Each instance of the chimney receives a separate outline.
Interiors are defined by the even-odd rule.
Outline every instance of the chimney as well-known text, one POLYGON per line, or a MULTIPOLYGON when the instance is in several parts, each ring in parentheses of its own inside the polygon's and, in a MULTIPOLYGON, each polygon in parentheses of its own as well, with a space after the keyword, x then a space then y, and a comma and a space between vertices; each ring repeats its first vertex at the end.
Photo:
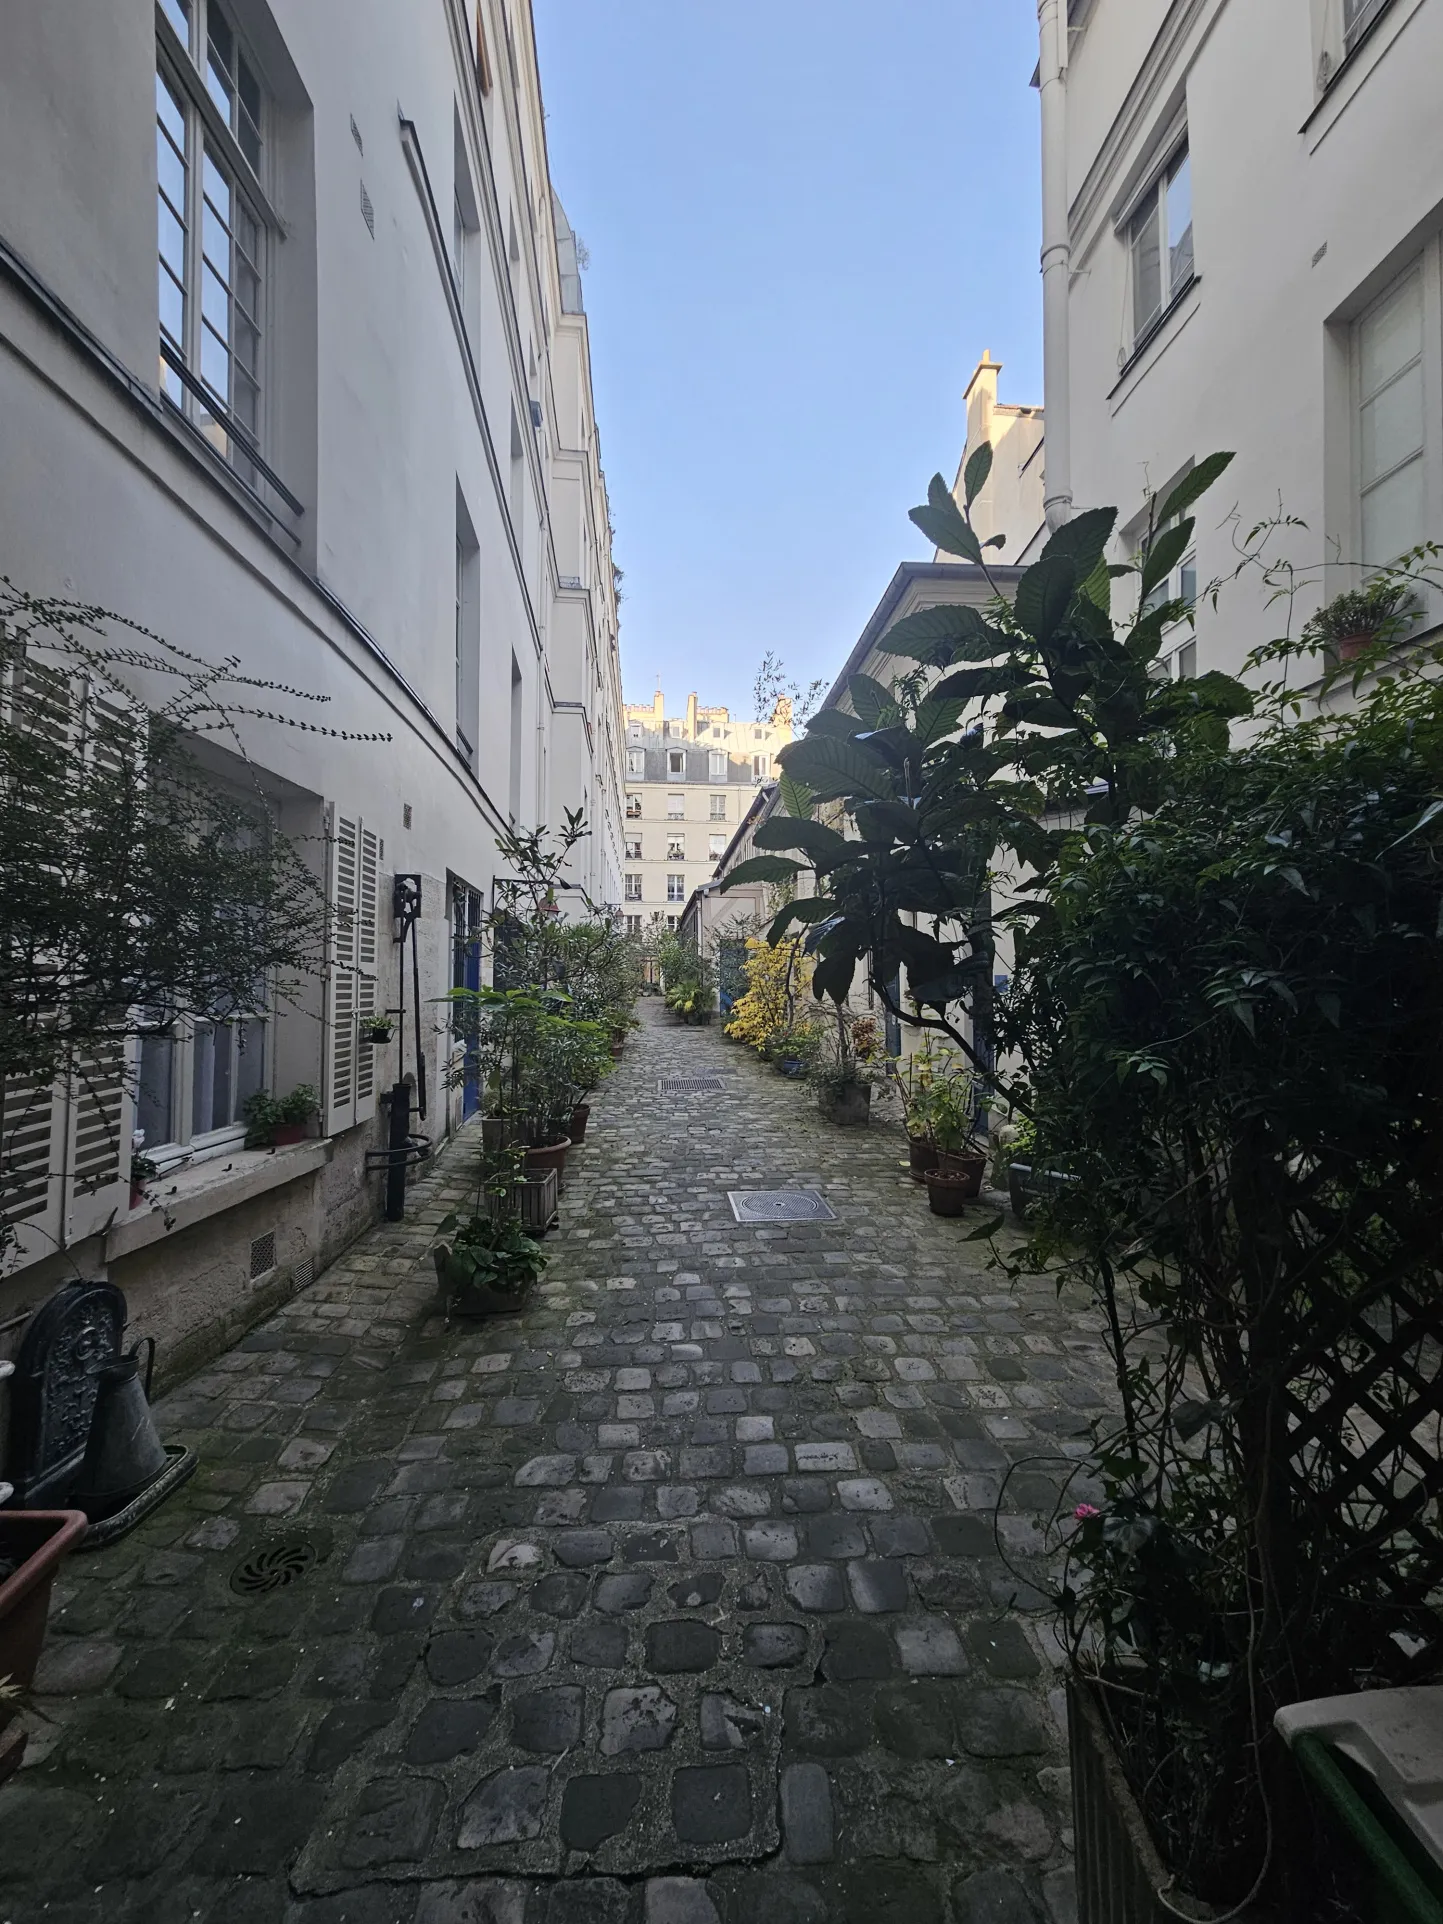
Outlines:
POLYGON ((654 695, 652 710, 652 728, 658 733, 664 733, 665 710, 664 697, 662 690, 658 687, 654 695))
POLYGON ((686 712, 686 738, 693 741, 697 739, 697 722, 698 700, 697 694, 694 690, 688 696, 686 712))
POLYGON ((997 401, 998 379, 1002 364, 991 361, 990 350, 985 350, 965 390, 964 397, 967 407, 967 449, 969 454, 980 442, 992 440, 992 413, 997 401))

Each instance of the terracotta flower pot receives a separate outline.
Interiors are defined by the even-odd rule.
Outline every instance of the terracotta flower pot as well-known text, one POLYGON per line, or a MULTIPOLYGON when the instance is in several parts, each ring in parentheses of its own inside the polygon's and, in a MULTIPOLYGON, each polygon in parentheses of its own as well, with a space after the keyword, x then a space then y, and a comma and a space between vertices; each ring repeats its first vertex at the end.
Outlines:
POLYGON ((572 1143, 578 1144, 584 1141, 591 1106, 586 1103, 580 1103, 573 1108, 570 1114, 568 1125, 568 1133, 572 1143))
POLYGON ((279 1122, 273 1128, 273 1144, 278 1147, 298 1144, 306 1140, 309 1132, 309 1124, 305 1122, 279 1122))
POLYGON ((938 1167, 938 1152, 935 1145, 927 1137, 909 1137, 909 1163, 912 1179, 919 1183, 925 1182, 927 1174, 938 1167))
MULTIPOLYGON (((0 1511, 0 1558, 16 1567, 0 1584, 0 1676, 23 1688, 33 1681, 45 1634, 52 1587, 59 1561, 77 1544, 88 1526, 85 1513, 75 1510, 45 1511, 0 1511)), ((0 1781, 19 1767, 25 1748, 25 1735, 9 1729, 16 1713, 14 1703, 0 1702, 0 1781)))
POLYGON ((968 1186, 969 1179, 965 1176, 949 1175, 933 1169, 925 1175, 931 1212, 943 1217, 959 1217, 964 1216, 967 1202, 974 1193, 968 1186))
POLYGON ((610 1053, 613 1059, 620 1059, 624 1052, 625 1046, 624 1039, 613 1038, 610 1044, 610 1053))
POLYGON ((562 1137, 558 1142, 527 1148, 525 1166, 528 1175, 539 1175, 550 1169, 556 1170, 558 1183, 564 1175, 566 1155, 571 1143, 570 1137, 562 1137))
POLYGON ((1339 638, 1336 643, 1336 654, 1340 661, 1357 660, 1373 643, 1376 636, 1366 633, 1353 635, 1339 638))
POLYGON ((963 1179, 968 1185, 964 1192, 967 1197, 976 1198, 980 1193, 982 1181, 986 1167, 986 1156, 972 1151, 952 1152, 938 1149, 937 1166, 940 1173, 963 1179))

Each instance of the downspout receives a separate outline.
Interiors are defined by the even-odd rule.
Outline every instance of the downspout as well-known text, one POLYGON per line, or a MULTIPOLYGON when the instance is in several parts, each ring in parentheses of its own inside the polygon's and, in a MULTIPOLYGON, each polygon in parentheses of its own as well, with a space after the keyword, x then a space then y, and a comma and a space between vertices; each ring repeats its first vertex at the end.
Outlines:
POLYGON ((1041 141, 1043 322, 1044 328, 1044 510, 1049 529, 1055 530, 1072 516, 1070 437, 1069 285, 1071 256, 1067 183, 1066 130, 1067 0, 1038 0, 1041 141))

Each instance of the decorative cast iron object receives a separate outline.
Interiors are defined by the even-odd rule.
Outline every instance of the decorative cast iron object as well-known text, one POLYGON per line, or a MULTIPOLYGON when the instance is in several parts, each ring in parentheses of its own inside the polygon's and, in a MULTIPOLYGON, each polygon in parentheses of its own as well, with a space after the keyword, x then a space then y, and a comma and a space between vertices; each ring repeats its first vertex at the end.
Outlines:
POLYGON ((265 1545, 247 1555, 233 1570, 230 1580, 231 1588, 242 1596, 262 1595, 286 1586, 307 1574, 321 1560, 322 1552, 315 1543, 304 1539, 265 1545))
POLYGON ((61 1508, 82 1467, 91 1428, 101 1371, 117 1359, 126 1318, 125 1297, 118 1287, 103 1281, 74 1281, 61 1286, 32 1316, 21 1339, 11 1386, 11 1414, 6 1476, 15 1484, 14 1504, 27 1508, 61 1508))
POLYGON ((752 1224, 799 1223, 837 1220, 835 1213, 815 1188, 787 1188, 772 1190, 747 1190, 726 1192, 736 1222, 752 1224))

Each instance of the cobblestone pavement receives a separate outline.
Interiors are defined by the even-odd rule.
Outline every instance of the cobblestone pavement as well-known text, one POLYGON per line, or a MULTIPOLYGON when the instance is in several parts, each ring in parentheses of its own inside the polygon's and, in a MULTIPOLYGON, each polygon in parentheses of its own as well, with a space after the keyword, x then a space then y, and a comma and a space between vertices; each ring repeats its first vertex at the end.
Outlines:
POLYGON ((846 1131, 822 1123, 807 1095, 708 1031, 674 1029, 647 1003, 645 1025, 597 1102, 585 1148, 575 1152, 544 1290, 521 1315, 443 1328, 427 1253, 437 1220, 464 1189, 469 1137, 411 1197, 409 1224, 377 1229, 282 1312, 162 1405, 162 1428, 200 1449, 197 1478, 124 1543, 70 1560, 55 1600, 31 1762, 0 1796, 0 1923, 205 1919, 214 1924, 1055 1924, 1071 1916, 1066 1766, 1057 1680, 1040 1603, 1042 1532, 1106 1381, 1089 1311, 1041 1278, 1012 1287, 901 1172, 898 1124, 846 1131), (837 1220, 757 1228, 734 1222, 726 1191, 797 1183, 819 1186, 837 1220), (311 1571, 268 1595, 238 1595, 231 1573, 256 1548, 304 1540, 322 1553, 311 1571), (660 1095, 666 1074, 719 1075, 722 1094, 660 1095))

